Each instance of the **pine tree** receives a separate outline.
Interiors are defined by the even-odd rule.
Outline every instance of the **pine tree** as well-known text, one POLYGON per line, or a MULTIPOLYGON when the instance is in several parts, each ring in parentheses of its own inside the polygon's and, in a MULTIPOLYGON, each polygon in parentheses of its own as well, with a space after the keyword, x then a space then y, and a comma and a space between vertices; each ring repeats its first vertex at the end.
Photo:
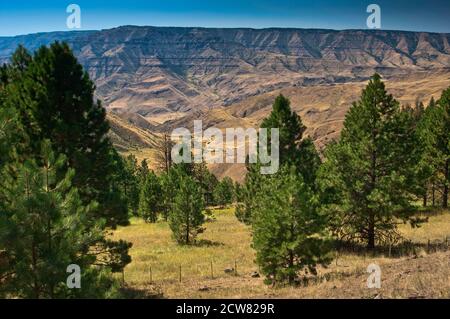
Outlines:
POLYGON ((241 192, 242 186, 240 182, 236 181, 235 181, 233 185, 233 203, 238 203, 239 199, 239 195, 241 192))
POLYGON ((211 173, 207 167, 206 163, 195 163, 191 164, 191 168, 188 172, 198 183, 202 190, 203 195, 204 199, 206 205, 212 205, 214 201, 214 191, 219 182, 215 176, 211 173))
POLYGON ((161 196, 160 200, 161 206, 161 210, 164 220, 168 221, 170 215, 173 210, 174 202, 174 198, 179 190, 181 178, 183 176, 186 174, 183 166, 175 165, 169 169, 168 173, 162 173, 160 177, 161 191, 161 196))
POLYGON ((161 211, 166 221, 173 208, 175 194, 179 191, 181 180, 184 176, 189 176, 194 179, 194 180, 200 188, 202 195, 204 205, 213 205, 214 201, 213 194, 218 181, 216 177, 209 171, 205 163, 196 164, 192 163, 183 163, 172 165, 172 166, 167 173, 163 172, 160 178, 162 194, 161 195, 161 211))
MULTIPOLYGON (((11 160, 13 153, 24 152, 30 142, 24 132, 23 128, 20 122, 19 112, 16 108, 12 107, 5 102, 8 97, 8 92, 7 87, 14 76, 14 69, 9 65, 4 65, 0 67, 0 171, 3 166, 11 160)), ((22 56, 23 63, 26 64, 29 56, 22 56)), ((16 60, 20 59, 16 53, 16 60)))
MULTIPOLYGON (((49 48, 42 48, 32 58, 22 46, 15 53, 10 64, 1 68, 0 99, 0 125, 5 134, 5 143, 0 142, 0 147, 7 149, 0 156, 0 171, 3 177, 0 189, 4 214, 3 224, 13 223, 23 216, 24 197, 16 197, 23 189, 23 173, 39 175, 46 163, 42 154, 42 144, 50 145, 53 153, 60 154, 67 160, 53 172, 55 181, 64 181, 68 175, 71 183, 70 190, 82 201, 69 207, 65 201, 63 208, 77 215, 76 205, 82 212, 87 206, 83 218, 87 224, 79 228, 80 235, 92 234, 88 243, 81 242, 82 246, 76 253, 80 267, 85 259, 94 260, 96 267, 86 267, 83 272, 84 290, 71 290, 68 297, 87 296, 97 297, 101 291, 106 292, 104 284, 113 283, 110 276, 102 270, 117 272, 121 270, 131 261, 128 250, 132 245, 123 241, 114 241, 106 238, 105 227, 128 223, 126 201, 120 190, 123 165, 122 159, 113 148, 105 134, 108 126, 104 117, 104 109, 98 104, 93 104, 92 97, 93 85, 77 63, 67 46, 56 44, 49 48), (78 171, 72 176, 75 167, 78 171)), ((8 248, 0 253, 9 257, 6 273, 14 273, 13 246, 3 237, 0 245, 8 248)), ((37 202, 42 199, 42 205, 48 204, 46 195, 36 185, 32 195, 39 196, 39 200, 32 198, 37 202)), ((16 248, 24 245, 29 248, 26 238, 18 236, 16 248)), ((78 215, 71 217, 65 217, 64 221, 68 226, 72 219, 76 222, 78 215)), ((52 251, 53 256, 65 253, 61 247, 52 251)), ((32 225, 21 223, 20 228, 33 231, 32 225)), ((11 236, 12 233, 2 231, 0 236, 11 236)), ((36 205, 35 209, 45 210, 42 206, 36 205)), ((42 225, 36 224, 36 233, 42 225)), ((37 212, 44 217, 46 212, 37 212)), ((15 291, 14 295, 23 293, 15 291)))
POLYGON ((432 205, 435 206, 438 199, 437 192, 441 197, 441 203, 444 208, 448 206, 449 168, 448 169, 449 153, 448 139, 449 123, 449 93, 450 89, 446 89, 442 94, 441 99, 437 102, 431 101, 422 118, 419 125, 419 134, 422 144, 424 144, 424 155, 421 162, 423 166, 429 174, 424 178, 425 188, 427 189, 431 186, 432 205))
POLYGON ((431 154, 434 160, 438 182, 442 185, 442 208, 448 208, 448 201, 450 181, 450 101, 450 87, 442 92, 442 94, 433 113, 432 119, 432 123, 430 123, 431 139, 431 154))
POLYGON ((272 111, 268 118, 264 119, 260 127, 269 129, 274 128, 280 129, 279 134, 280 166, 287 165, 294 165, 299 173, 307 184, 312 187, 314 184, 317 171, 320 165, 320 158, 311 139, 302 137, 306 130, 299 115, 290 109, 290 101, 282 95, 279 95, 274 102, 272 111))
POLYGON ((437 172, 434 154, 433 137, 434 123, 434 119, 436 116, 436 104, 433 98, 432 98, 429 103, 428 107, 424 109, 419 118, 416 118, 418 124, 416 131, 419 143, 418 147, 421 149, 421 156, 418 168, 419 180, 422 180, 420 192, 423 198, 423 205, 425 208, 428 204, 428 196, 429 190, 431 187, 432 199, 432 205, 435 206, 435 185, 437 177, 436 170, 437 172))
POLYGON ((161 189, 161 212, 163 217, 165 221, 168 221, 169 215, 172 210, 173 203, 172 198, 173 197, 175 193, 176 187, 173 183, 170 172, 169 170, 169 173, 162 173, 160 177, 161 189))
POLYGON ((251 225, 252 219, 252 213, 256 204, 254 195, 258 192, 261 184, 262 177, 259 170, 260 168, 259 164, 250 164, 246 163, 247 171, 244 184, 237 190, 236 198, 237 196, 237 202, 235 215, 239 221, 247 225, 251 225))
POLYGON ((214 199, 216 204, 220 206, 225 206, 231 204, 233 200, 233 190, 234 186, 233 182, 230 177, 225 177, 223 180, 218 183, 214 190, 214 199))
POLYGON ((140 186, 141 185, 144 183, 150 171, 147 160, 145 158, 141 163, 137 170, 137 175, 140 186))
MULTIPOLYGON (((315 190, 316 177, 321 161, 313 142, 310 138, 304 138, 303 136, 306 130, 299 115, 292 111, 290 105, 290 101, 282 95, 279 95, 274 102, 272 111, 268 118, 264 119, 260 128, 272 129, 273 128, 279 129, 279 149, 280 167, 287 166, 293 166, 304 181, 311 189, 315 190)), ((255 202, 254 194, 258 191, 260 184, 261 176, 259 163, 253 164, 246 163, 247 173, 245 181, 238 194, 237 201, 236 215, 239 220, 247 224, 251 224, 251 217, 255 202)))
POLYGON ((329 261, 327 254, 330 247, 324 234, 325 228, 325 218, 319 214, 317 201, 309 188, 298 174, 295 169, 284 166, 275 176, 263 177, 264 181, 259 191, 254 195, 256 204, 254 209, 252 226, 253 234, 253 246, 257 253, 256 261, 267 278, 265 283, 275 283, 287 281, 292 284, 302 271, 316 275, 316 265, 326 265, 329 261))
POLYGON ((401 110, 398 102, 387 92, 379 74, 375 74, 362 93, 361 99, 352 106, 346 116, 342 133, 339 142, 330 146, 326 152, 326 161, 321 169, 321 178, 322 200, 330 214, 332 228, 341 239, 360 241, 365 241, 369 249, 374 249, 376 242, 393 241, 399 236, 396 230, 399 219, 410 223, 414 226, 422 220, 413 217, 414 210, 411 204, 417 191, 418 180, 416 168, 420 158, 420 151, 414 129, 414 120, 410 113, 401 110))
POLYGON ((67 157, 67 164, 60 172, 63 176, 68 168, 74 168, 77 174, 72 181, 79 191, 84 204, 94 201, 99 202, 99 209, 91 214, 100 218, 106 218, 109 226, 128 223, 128 213, 125 201, 118 200, 120 191, 117 171, 122 170, 121 162, 107 135, 109 127, 105 117, 105 110, 99 101, 94 101, 94 85, 67 45, 56 42, 49 47, 41 47, 31 58, 24 48, 19 48, 12 58, 8 82, 5 88, 5 97, 2 103, 5 107, 18 110, 20 123, 29 139, 28 151, 21 154, 23 159, 39 156, 41 142, 46 139, 50 140, 54 151, 67 157))
POLYGON ((21 142, 24 142, 24 136, 20 126, 18 122, 18 116, 17 112, 13 109, 9 109, 1 107, 1 97, 0 98, 0 170, 4 165, 10 161, 13 154, 16 149, 20 147, 21 142))
POLYGON ((169 224, 173 234, 174 239, 180 244, 190 245, 199 233, 203 232, 202 226, 204 222, 205 218, 203 214, 204 205, 204 201, 201 189, 197 182, 191 177, 187 175, 180 175, 179 188, 174 198, 172 210, 169 216, 169 224))
MULTIPOLYGON (((6 259, 6 267, 0 267, 0 295, 23 298, 96 298, 110 296, 111 289, 117 286, 113 278, 109 275, 111 271, 117 270, 117 264, 110 262, 113 256, 109 251, 101 248, 97 243, 106 243, 103 221, 94 222, 89 217, 91 211, 96 209, 97 203, 83 205, 77 190, 71 185, 75 174, 74 169, 69 169, 64 177, 60 178, 58 170, 65 165, 65 156, 55 156, 51 149, 50 142, 43 141, 41 161, 29 160, 23 164, 11 161, 1 173, 2 183, 0 190, 0 251, 3 251, 6 259), (81 279, 82 289, 69 289, 66 284, 68 265, 77 264, 82 270, 81 279), (104 261, 104 267, 95 267, 100 259, 104 261)), ((125 265, 129 262, 129 257, 123 257, 125 265)), ((130 247, 127 243, 125 251, 130 247)), ((124 268, 123 264, 118 268, 124 268)))
POLYGON ((161 185, 159 179, 154 172, 150 172, 148 175, 146 180, 142 186, 139 198, 139 214, 146 222, 156 223, 158 218, 158 213, 161 208, 161 191, 162 193, 161 185))
POLYGON ((130 212, 137 217, 139 208, 140 184, 139 169, 135 155, 128 155, 124 160, 124 167, 122 181, 123 188, 123 192, 127 200, 128 205, 130 212))

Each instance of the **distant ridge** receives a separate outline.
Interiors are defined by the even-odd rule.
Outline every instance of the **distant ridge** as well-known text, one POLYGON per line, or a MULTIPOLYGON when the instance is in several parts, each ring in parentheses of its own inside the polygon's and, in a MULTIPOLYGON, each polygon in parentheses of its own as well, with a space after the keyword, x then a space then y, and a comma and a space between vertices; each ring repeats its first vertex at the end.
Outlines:
POLYGON ((329 83, 359 82, 366 79, 376 71, 387 77, 394 75, 413 73, 417 71, 444 69, 450 67, 450 34, 443 33, 373 30, 341 30, 280 28, 253 29, 245 28, 213 28, 124 26, 100 31, 55 32, 11 37, 0 37, 0 61, 5 63, 20 43, 32 50, 57 40, 66 41, 72 46, 76 54, 97 85, 97 94, 110 109, 140 114, 145 117, 174 112, 188 112, 192 110, 201 110, 234 104, 249 97, 292 86, 307 86, 329 83))
MULTIPOLYGON (((12 37, 0 37, 0 62, 7 62, 18 45, 23 44, 31 51, 58 40, 68 42, 78 58, 97 85, 96 95, 109 110, 108 119, 111 125, 111 138, 121 153, 137 152, 140 158, 151 154, 160 133, 169 131, 175 127, 191 127, 194 119, 202 119, 205 127, 255 127, 269 113, 275 96, 281 92, 290 98, 294 110, 300 114, 308 128, 307 135, 312 137, 319 149, 338 136, 348 107, 356 100, 369 77, 376 71, 382 75, 390 92, 402 103, 414 104, 418 98, 426 103, 431 96, 438 98, 442 90, 450 85, 450 33, 372 30, 341 30, 277 28, 256 29, 244 28, 213 28, 124 26, 100 31, 55 32, 34 34, 12 37)), ((231 176, 238 181, 245 176, 245 167, 236 165, 211 167, 218 176, 231 176)))

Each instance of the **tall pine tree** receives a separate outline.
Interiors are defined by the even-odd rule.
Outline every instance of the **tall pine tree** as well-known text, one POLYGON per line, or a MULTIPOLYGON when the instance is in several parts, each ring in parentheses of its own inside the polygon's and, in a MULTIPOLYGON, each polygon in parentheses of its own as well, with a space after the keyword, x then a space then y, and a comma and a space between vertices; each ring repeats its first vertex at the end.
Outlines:
POLYGON ((420 192, 423 198, 423 206, 426 207, 429 203, 428 199, 430 190, 431 190, 431 198, 432 206, 435 206, 435 193, 437 178, 437 173, 434 151, 434 136, 433 132, 435 128, 434 120, 436 116, 436 104, 434 99, 432 98, 429 103, 428 107, 423 110, 418 120, 416 131, 420 145, 416 146, 421 148, 421 157, 418 166, 419 179, 422 180, 420 192))
POLYGON ((346 116, 342 133, 339 142, 330 146, 326 153, 326 161, 321 169, 322 196, 331 217, 331 224, 339 237, 349 240, 364 241, 371 250, 378 242, 395 240, 398 235, 396 231, 398 220, 408 221, 415 225, 421 220, 413 217, 414 210, 411 203, 417 190, 418 183, 416 166, 420 158, 420 150, 417 146, 417 139, 414 130, 414 121, 410 112, 402 111, 397 101, 387 92, 380 76, 376 73, 363 91, 360 100, 353 104, 346 116))
POLYGON ((319 214, 319 205, 310 188, 306 185, 293 167, 283 166, 280 172, 273 176, 263 177, 264 181, 259 191, 255 194, 255 207, 253 213, 252 231, 253 235, 253 246, 257 253, 256 261, 260 265, 261 271, 267 276, 266 283, 274 283, 287 281, 292 284, 302 271, 315 275, 317 265, 326 265, 330 260, 328 255, 329 247, 325 232, 325 218, 319 214))
MULTIPOLYGON (((302 176, 303 180, 311 189, 315 190, 316 177, 321 161, 313 142, 310 138, 304 138, 304 134, 306 130, 299 115, 291 110, 289 99, 280 94, 274 102, 271 114, 261 123, 261 128, 272 129, 279 129, 279 151, 280 167, 287 166, 296 168, 296 173, 302 176)), ((254 195, 258 190, 260 186, 261 178, 259 163, 253 164, 247 163, 247 173, 245 183, 240 189, 238 196, 238 202, 236 211, 236 215, 239 220, 247 224, 251 223, 251 216, 255 203, 254 195)))
POLYGON ((214 198, 215 204, 219 205, 220 206, 225 206, 231 204, 233 200, 233 194, 234 186, 233 182, 230 177, 225 177, 224 179, 217 184, 214 190, 214 198))
POLYGON ((436 114, 433 132, 433 139, 435 155, 436 168, 441 176, 440 180, 441 180, 443 190, 442 193, 442 207, 448 208, 448 201, 450 182, 450 109, 450 88, 447 88, 442 94, 438 102, 438 106, 435 113, 436 114))
POLYGON ((139 169, 135 155, 130 155, 123 159, 124 165, 122 184, 123 192, 127 200, 129 210, 133 215, 137 216, 138 214, 139 203, 140 187, 141 186, 140 182, 139 169))
POLYGON ((7 257, 7 264, 0 277, 12 283, 12 296, 37 296, 37 290, 41 291, 40 297, 60 297, 68 292, 62 286, 62 269, 55 270, 51 263, 64 263, 69 260, 81 266, 84 280, 84 290, 70 290, 69 296, 100 296, 106 282, 112 283, 110 276, 101 270, 119 272, 131 261, 128 251, 131 245, 122 241, 117 242, 107 239, 106 227, 127 223, 126 203, 120 190, 121 176, 117 171, 123 169, 123 162, 106 137, 107 125, 102 107, 93 103, 92 95, 93 85, 77 63, 67 46, 56 43, 50 48, 42 48, 32 57, 23 47, 19 47, 9 64, 0 69, 0 171, 3 179, 0 184, 1 208, 0 253, 7 257), (23 282, 14 282, 18 273, 30 270, 23 267, 29 261, 31 244, 36 243, 37 263, 49 266, 49 273, 37 268, 32 270, 33 282, 25 274, 23 282), (56 161, 50 170, 48 164, 52 162, 50 154, 58 154, 67 160, 56 161), (46 187, 42 187, 42 178, 51 180, 46 187), (33 290, 22 290, 26 284, 30 288, 33 283, 33 290), (66 247, 67 241, 73 241, 73 247, 66 247), (24 259, 22 264, 18 260, 21 253, 24 259), (55 237, 49 228, 56 230, 55 237), (57 279, 52 279, 53 271, 57 279))
POLYGON ((145 181, 142 185, 140 194, 139 199, 139 215, 147 222, 156 223, 158 218, 158 214, 161 208, 161 185, 159 179, 154 172, 150 172, 147 177, 145 181))
POLYGON ((320 165, 320 158, 311 139, 303 136, 306 130, 299 115, 291 110, 289 99, 280 94, 274 102, 272 111, 268 118, 264 119, 260 128, 278 128, 280 133, 279 139, 280 161, 280 166, 285 165, 295 166, 298 173, 302 176, 304 180, 310 187, 314 186, 317 171, 320 165))
POLYGON ((94 85, 67 45, 56 42, 49 47, 42 47, 31 57, 23 48, 19 48, 13 56, 9 70, 10 75, 5 90, 5 96, 2 103, 7 108, 17 109, 20 121, 30 142, 27 154, 23 154, 23 159, 39 154, 41 142, 46 139, 50 140, 54 151, 67 157, 67 166, 60 172, 63 176, 68 167, 73 168, 77 171, 73 183, 79 190, 83 202, 98 201, 99 209, 93 214, 106 219, 109 225, 127 224, 128 216, 126 201, 117 200, 120 196, 119 183, 116 172, 123 167, 107 135, 109 127, 105 117, 105 110, 99 101, 94 101, 94 85))
POLYGON ((201 188, 195 180, 190 175, 181 175, 179 181, 179 188, 175 196, 174 195, 172 210, 169 216, 169 224, 174 238, 178 243, 186 245, 192 244, 198 234, 204 231, 203 230, 202 226, 205 220, 205 217, 203 213, 204 205, 204 201, 201 188))
POLYGON ((1 173, 2 183, 0 190, 0 248, 6 261, 0 269, 0 295, 25 298, 92 298, 107 297, 116 284, 108 273, 122 269, 129 260, 125 258, 123 264, 117 264, 109 250, 98 247, 96 243, 105 242, 102 221, 92 221, 89 217, 91 211, 96 209, 97 203, 83 204, 77 190, 71 185, 75 174, 74 169, 69 169, 63 177, 59 177, 59 169, 65 165, 65 156, 55 156, 49 142, 43 141, 42 154, 38 161, 28 160, 24 163, 10 162, 1 173), (70 289, 66 284, 68 265, 77 264, 81 270, 81 289, 70 289), (101 260, 105 266, 100 268, 95 265, 101 260))

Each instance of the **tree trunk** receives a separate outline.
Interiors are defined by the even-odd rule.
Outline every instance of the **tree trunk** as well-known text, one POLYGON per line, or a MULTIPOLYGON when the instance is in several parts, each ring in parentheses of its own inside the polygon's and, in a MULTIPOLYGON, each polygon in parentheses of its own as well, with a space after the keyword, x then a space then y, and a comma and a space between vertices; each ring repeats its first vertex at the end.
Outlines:
POLYGON ((33 238, 32 247, 32 261, 33 281, 33 285, 34 299, 40 299, 40 289, 37 276, 37 255, 35 241, 33 238))
MULTIPOLYGON (((291 268, 291 270, 294 266, 294 256, 292 251, 289 251, 289 268, 291 268)), ((295 275, 294 275, 290 273, 289 276, 288 281, 289 279, 289 284, 293 284, 295 279, 295 275)))
POLYGON ((189 245, 189 241, 190 225, 190 221, 189 214, 190 216, 189 211, 186 216, 186 235, 185 242, 186 240, 186 245, 189 245))
POLYGON ((425 193, 423 197, 423 207, 427 207, 427 193, 425 193))
MULTIPOLYGON (((370 209, 369 210, 369 214, 368 235, 368 249, 371 250, 375 249, 375 212, 370 209)), ((375 189, 377 180, 376 175, 377 156, 376 152, 372 152, 371 175, 371 190, 375 189)))
POLYGON ((189 222, 187 224, 186 235, 185 242, 186 240, 186 245, 189 245, 189 235, 190 231, 189 222))
POLYGON ((368 238, 368 244, 367 248, 370 250, 374 250, 375 248, 375 218, 373 212, 370 212, 368 230, 368 235, 367 240, 368 238))
POLYGON ((433 180, 432 189, 432 206, 435 207, 435 184, 433 180))
POLYGON ((374 250, 375 248, 375 236, 374 225, 370 225, 369 227, 368 238, 368 249, 370 250, 374 250))

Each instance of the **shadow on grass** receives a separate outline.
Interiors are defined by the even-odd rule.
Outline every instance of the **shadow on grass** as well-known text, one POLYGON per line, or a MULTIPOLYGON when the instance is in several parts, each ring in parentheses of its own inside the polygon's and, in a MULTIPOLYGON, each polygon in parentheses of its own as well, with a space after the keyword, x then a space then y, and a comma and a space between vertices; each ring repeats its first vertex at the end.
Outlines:
POLYGON ((420 207, 415 213, 416 216, 426 217, 439 216, 448 213, 448 209, 447 209, 440 207, 434 207, 428 206, 426 207, 420 207))
POLYGON ((121 288, 120 287, 121 298, 126 299, 162 299, 165 297, 164 296, 160 288, 152 285, 147 287, 144 289, 139 289, 126 285, 121 288))
POLYGON ((437 240, 431 241, 427 243, 418 243, 410 241, 404 241, 395 245, 379 245, 373 250, 369 250, 366 246, 359 244, 355 244, 343 242, 335 242, 335 247, 339 254, 343 253, 348 254, 362 256, 378 257, 399 258, 412 256, 416 256, 422 252, 426 252, 427 254, 439 252, 444 252, 450 250, 450 238, 445 238, 441 241, 437 240))
POLYGON ((192 245, 195 247, 215 247, 224 246, 224 244, 220 242, 210 241, 212 240, 200 239, 202 240, 198 240, 192 245))

